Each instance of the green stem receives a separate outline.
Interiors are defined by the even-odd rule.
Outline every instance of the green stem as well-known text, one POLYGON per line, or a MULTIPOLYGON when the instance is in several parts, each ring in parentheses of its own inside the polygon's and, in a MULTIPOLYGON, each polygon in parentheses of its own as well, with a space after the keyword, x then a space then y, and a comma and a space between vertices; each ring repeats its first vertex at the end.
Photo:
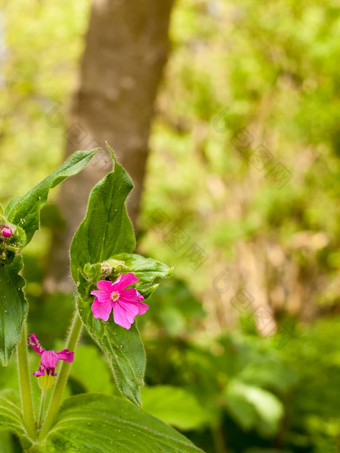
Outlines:
POLYGON ((26 320, 23 325, 21 339, 18 345, 17 350, 18 369, 21 401, 24 424, 29 435, 32 439, 36 439, 36 429, 34 421, 33 399, 32 397, 31 380, 30 376, 28 359, 27 340, 27 331, 26 320))
POLYGON ((217 453, 227 453, 227 449, 226 445, 225 436, 221 427, 220 425, 212 430, 213 437, 216 450, 217 453))
MULTIPOLYGON (((43 440, 47 435, 49 431, 52 426, 60 406, 65 387, 67 383, 68 378, 71 365, 70 363, 63 361, 54 387, 49 406, 47 412, 46 417, 39 436, 39 441, 43 440)), ((82 328, 82 322, 77 312, 76 312, 72 323, 67 342, 66 348, 71 351, 75 351, 77 344, 82 328)))
POLYGON ((44 389, 43 388, 41 395, 39 411, 38 415, 38 419, 37 423, 38 429, 40 429, 42 422, 42 418, 45 404, 46 392, 48 392, 44 389))

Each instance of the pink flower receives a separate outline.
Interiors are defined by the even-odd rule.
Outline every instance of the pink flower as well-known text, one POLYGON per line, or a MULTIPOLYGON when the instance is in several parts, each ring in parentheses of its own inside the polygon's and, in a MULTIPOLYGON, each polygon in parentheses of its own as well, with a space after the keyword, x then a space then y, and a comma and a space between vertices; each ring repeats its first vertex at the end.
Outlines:
POLYGON ((115 323, 126 329, 130 329, 131 325, 134 321, 135 316, 144 314, 150 307, 146 304, 139 301, 144 301, 144 297, 134 288, 126 288, 130 285, 139 281, 139 280, 133 273, 121 274, 118 279, 114 282, 104 280, 100 280, 97 285, 99 291, 93 291, 90 293, 96 297, 92 305, 92 311, 95 317, 107 321, 109 317, 112 309, 113 311, 113 318, 115 323))
POLYGON ((5 237, 11 237, 13 233, 11 228, 4 226, 2 226, 1 229, 1 234, 5 237))
POLYGON ((49 351, 44 349, 35 334, 31 334, 28 338, 28 342, 38 354, 41 355, 41 359, 39 369, 40 370, 32 372, 35 377, 44 376, 46 371, 47 375, 55 376, 58 374, 54 371, 59 360, 68 361, 66 362, 72 363, 74 359, 74 352, 71 352, 66 349, 59 352, 53 350, 49 351))

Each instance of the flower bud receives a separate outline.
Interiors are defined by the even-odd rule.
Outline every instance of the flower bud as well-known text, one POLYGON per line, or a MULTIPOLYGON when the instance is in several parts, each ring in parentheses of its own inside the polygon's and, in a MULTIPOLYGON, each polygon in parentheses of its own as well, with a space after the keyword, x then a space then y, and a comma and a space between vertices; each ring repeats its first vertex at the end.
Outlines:
POLYGON ((114 260, 115 259, 111 259, 101 263, 101 277, 103 278, 107 278, 117 276, 125 271, 126 269, 124 261, 114 260))
POLYGON ((3 226, 1 229, 1 233, 3 236, 8 238, 12 236, 13 232, 12 229, 6 226, 3 226))

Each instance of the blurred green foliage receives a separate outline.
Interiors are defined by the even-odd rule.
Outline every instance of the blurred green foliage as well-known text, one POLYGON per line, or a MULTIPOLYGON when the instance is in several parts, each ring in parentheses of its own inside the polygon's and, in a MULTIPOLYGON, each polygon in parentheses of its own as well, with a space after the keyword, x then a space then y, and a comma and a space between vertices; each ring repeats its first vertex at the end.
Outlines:
MULTIPOLYGON (((226 444, 231 452, 247 452, 250 447, 261 447, 258 451, 269 453, 273 451, 326 453, 338 451, 338 441, 340 430, 338 400, 340 381, 340 322, 331 320, 319 321, 312 326, 300 327, 297 333, 281 348, 275 337, 267 339, 237 331, 217 337, 209 336, 193 337, 182 332, 177 335, 155 334, 153 325, 161 325, 161 318, 145 316, 147 320, 143 332, 148 359, 145 389, 142 393, 143 409, 149 413, 180 429, 208 453, 222 451, 226 444), (328 335, 331 329, 333 336, 328 335)), ((96 347, 88 339, 78 348, 66 396, 90 391, 111 394, 117 394, 109 367, 96 347)), ((0 387, 17 388, 15 361, 2 371, 0 378, 0 387)), ((40 357, 31 351, 31 369, 37 369, 40 357)), ((36 408, 39 400, 39 386, 33 377, 36 408)), ((59 340, 54 346, 58 350, 64 346, 59 340)), ((187 319, 186 324, 189 332, 192 319, 187 319)))
MULTIPOLYGON (((157 104, 157 113, 151 136, 151 149, 140 223, 139 248, 145 254, 175 266, 175 277, 152 297, 150 311, 139 321, 146 344, 148 363, 144 396, 145 409, 182 430, 207 452, 258 453, 331 453, 340 451, 340 421, 339 410, 340 364, 339 274, 340 256, 340 163, 340 105, 338 69, 340 58, 340 7, 336 1, 308 0, 276 0, 264 3, 247 0, 228 2, 224 0, 179 0, 174 12, 171 31, 173 48, 157 104), (268 288, 296 265, 301 275, 298 285, 304 295, 303 301, 312 299, 313 316, 302 318, 311 322, 298 323, 283 342, 279 335, 264 339, 245 323, 226 331, 213 302, 224 311, 224 306, 212 290, 214 280, 230 259, 238 262, 237 243, 254 244, 259 238, 282 247, 286 264, 275 271, 268 269, 265 277, 268 288), (261 145, 266 147, 277 163, 284 165, 293 177, 279 190, 273 180, 251 163, 248 155, 261 145), (205 261, 198 268, 182 250, 177 250, 166 236, 175 228, 204 251, 205 261), (232 142, 242 127, 252 136, 250 153, 242 153, 232 142), (306 245, 290 249, 290 241, 301 232, 306 233, 306 245), (317 248, 308 249, 316 234, 323 234, 324 242, 317 248), (162 227, 154 214, 158 208, 164 213, 162 227)), ((91 1, 0 1, 0 201, 22 194, 58 165, 63 155, 65 118, 69 96, 75 83, 91 1)), ((25 275, 29 281, 26 290, 31 303, 31 331, 37 333, 47 348, 62 346, 54 340, 65 336, 65 321, 70 319, 73 306, 72 297, 62 294, 44 295, 42 285, 51 228, 63 227, 63 221, 53 206, 48 205, 43 217, 44 228, 25 252, 25 275)), ((85 338, 77 353, 68 391, 73 394, 88 391, 116 392, 109 370, 89 338, 85 338)), ((14 361, 0 373, 0 386, 16 386, 14 361)), ((293 326, 300 313, 289 318, 282 307, 278 324, 293 326)), ((292 298, 284 287, 284 309, 292 298)), ((1 436, 2 445, 11 445, 16 440, 1 436)), ((32 353, 32 370, 39 363, 32 353)))

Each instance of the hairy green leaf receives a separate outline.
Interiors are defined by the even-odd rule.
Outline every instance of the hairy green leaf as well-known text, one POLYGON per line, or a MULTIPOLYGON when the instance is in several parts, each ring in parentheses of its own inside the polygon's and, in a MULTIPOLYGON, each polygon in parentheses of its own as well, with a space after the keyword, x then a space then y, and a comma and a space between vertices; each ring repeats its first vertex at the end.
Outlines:
POLYGON ((159 278, 167 278, 173 273, 173 268, 170 268, 162 262, 158 261, 135 254, 122 253, 113 257, 116 260, 124 262, 125 268, 124 272, 133 272, 140 281, 135 286, 138 291, 143 295, 146 300, 150 296, 158 286, 158 283, 154 284, 159 278))
POLYGON ((159 420, 147 414, 121 398, 97 394, 84 394, 68 398, 62 406, 55 425, 41 447, 41 451, 58 453, 69 452, 96 453, 130 453, 134 452, 143 453, 198 453, 202 451, 196 447, 187 439, 176 431, 159 420))
POLYGON ((78 300, 78 308, 81 317, 90 334, 106 354, 112 369, 118 387, 122 394, 137 405, 141 405, 140 390, 142 386, 146 363, 144 350, 136 324, 127 330, 115 324, 111 316, 107 322, 94 318, 91 308, 94 299, 90 294, 91 290, 95 289, 98 280, 105 277, 113 281, 122 273, 133 272, 140 280, 136 285, 137 289, 147 298, 158 285, 153 282, 159 278, 166 278, 172 273, 172 269, 160 262, 134 254, 122 253, 104 262, 93 265, 86 264, 83 274, 77 274, 80 278, 80 283, 78 290, 81 296, 78 300))
POLYGON ((3 364, 7 365, 9 359, 14 349, 20 340, 22 327, 23 322, 27 313, 28 305, 25 299, 22 289, 25 284, 24 280, 19 274, 22 268, 22 257, 17 255, 12 264, 4 266, 0 266, 0 358, 3 364))
MULTIPOLYGON (((27 447, 31 444, 30 443, 24 426, 20 408, 18 398, 17 400, 16 393, 12 390, 5 390, 0 392, 0 430, 14 433, 22 439, 24 445, 27 447)), ((0 451, 3 451, 0 446, 0 451)))
POLYGON ((125 206, 125 200, 133 186, 130 178, 121 165, 115 163, 113 172, 110 173, 97 184, 93 189, 90 196, 88 208, 86 216, 75 235, 71 248, 71 268, 73 279, 79 283, 79 274, 87 263, 92 264, 100 263, 119 253, 126 252, 132 252, 135 248, 135 239, 131 222, 127 214, 125 206))
POLYGON ((93 299, 87 298, 85 300, 78 298, 77 304, 81 318, 89 333, 106 355, 112 370, 119 391, 127 398, 135 404, 139 406, 141 405, 140 389, 144 384, 143 378, 145 373, 146 361, 144 348, 135 322, 129 330, 125 329, 113 322, 112 314, 107 322, 94 318, 91 308, 93 299))
POLYGON ((73 154, 62 166, 47 177, 38 184, 24 196, 13 199, 6 208, 5 215, 11 223, 18 225, 25 231, 27 238, 27 243, 30 242, 35 232, 39 227, 40 211, 46 202, 50 190, 59 184, 68 177, 76 174, 82 170, 94 156, 98 150, 80 151, 73 154))
POLYGON ((90 334, 108 358, 117 385, 122 394, 137 405, 141 404, 140 395, 146 364, 144 348, 136 324, 127 330, 115 324, 111 316, 107 322, 94 318, 91 309, 93 298, 89 293, 96 283, 86 281, 84 277, 84 266, 103 262, 118 253, 134 251, 135 245, 135 239, 131 222, 127 214, 125 206, 125 200, 133 186, 131 180, 121 165, 115 162, 114 170, 99 182, 91 192, 87 213, 74 238, 71 248, 71 269, 73 277, 77 283, 80 296, 77 301, 78 309, 83 322, 90 334))

